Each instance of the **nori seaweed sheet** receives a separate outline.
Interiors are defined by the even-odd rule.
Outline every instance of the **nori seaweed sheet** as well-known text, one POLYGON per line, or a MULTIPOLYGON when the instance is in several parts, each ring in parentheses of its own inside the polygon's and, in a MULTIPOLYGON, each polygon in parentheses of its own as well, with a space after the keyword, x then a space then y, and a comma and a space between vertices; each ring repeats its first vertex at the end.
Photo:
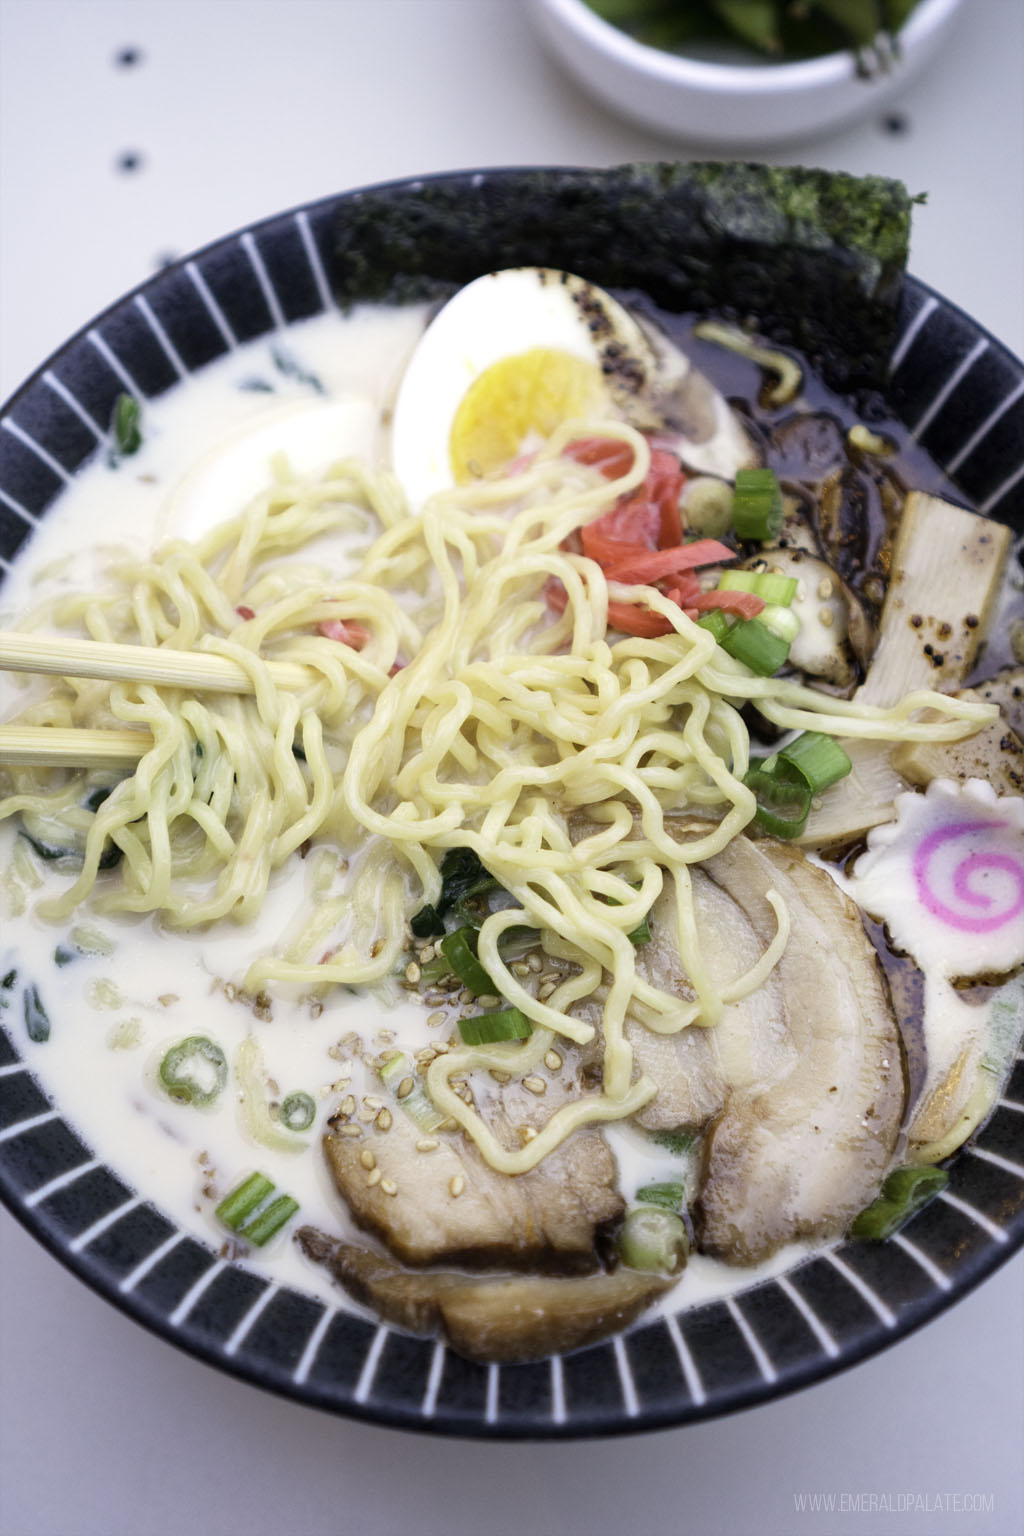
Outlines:
POLYGON ((343 306, 362 299, 401 302, 443 296, 482 273, 504 267, 542 265, 570 270, 606 288, 639 289, 668 311, 710 313, 743 322, 753 319, 762 336, 800 349, 831 386, 840 390, 882 387, 895 333, 900 287, 909 245, 911 198, 901 182, 814 169, 728 162, 634 164, 603 170, 570 169, 502 170, 448 175, 372 188, 345 200, 337 212, 332 280, 343 306))

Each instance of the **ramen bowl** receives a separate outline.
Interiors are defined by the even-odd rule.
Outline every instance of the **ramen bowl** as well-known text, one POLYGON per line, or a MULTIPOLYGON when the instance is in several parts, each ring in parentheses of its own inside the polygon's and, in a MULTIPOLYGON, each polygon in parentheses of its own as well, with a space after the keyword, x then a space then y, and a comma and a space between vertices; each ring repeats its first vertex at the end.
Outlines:
MULTIPOLYGON (((191 1354, 234 1375, 314 1407, 408 1429, 499 1438, 581 1436, 679 1425, 765 1401, 825 1377, 893 1343, 955 1302, 1024 1244, 1024 1067, 1018 1059, 997 1107, 973 1140, 950 1160, 948 1187, 891 1238, 874 1244, 842 1241, 805 1255, 719 1300, 670 1305, 605 1342, 542 1360, 504 1365, 472 1363, 433 1338, 412 1337, 338 1295, 330 1302, 313 1287, 273 1281, 260 1264, 185 1229, 170 1215, 155 1183, 96 1156, 68 1096, 52 1096, 17 1010, 0 1014, 0 1191, 7 1206, 62 1263, 130 1317, 191 1354)), ((645 291, 666 307, 682 293, 657 256, 627 238, 642 205, 659 220, 662 178, 626 168, 620 172, 493 170, 402 182, 328 198, 257 223, 162 271, 98 317, 49 359, 6 405, 0 435, 0 544, 9 562, 87 466, 110 449, 106 428, 129 379, 144 402, 192 390, 207 368, 247 341, 263 338, 282 351, 295 327, 362 298, 400 300, 445 292, 483 272, 528 261, 565 267, 606 285, 645 291), (462 231, 457 243, 444 233, 454 213, 462 231)), ((1024 369, 993 337, 924 285, 907 276, 899 293, 896 332, 884 386, 887 411, 903 422, 971 504, 1020 530, 1024 528, 1020 448, 1024 426, 1024 369)), ((853 387, 863 358, 845 372, 853 387)), ((841 345, 830 362, 843 372, 841 345)))
POLYGON ((731 150, 797 141, 837 130, 880 109, 899 96, 930 62, 953 28, 963 0, 921 0, 900 33, 898 50, 877 70, 862 71, 852 50, 793 61, 776 62, 745 55, 738 48, 727 57, 698 56, 646 46, 603 19, 582 0, 531 0, 537 28, 560 63, 593 97, 610 110, 670 138, 731 150))

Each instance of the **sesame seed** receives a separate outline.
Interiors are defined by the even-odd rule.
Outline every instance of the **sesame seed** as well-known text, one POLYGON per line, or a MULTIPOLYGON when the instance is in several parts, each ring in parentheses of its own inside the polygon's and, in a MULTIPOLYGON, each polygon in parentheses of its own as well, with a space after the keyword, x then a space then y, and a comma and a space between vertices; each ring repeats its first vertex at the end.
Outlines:
POLYGON ((478 995, 476 1001, 484 1008, 492 1008, 497 1007, 501 1000, 497 995, 489 994, 478 995))
POLYGON ((440 1144, 439 1139, 432 1137, 425 1137, 417 1141, 416 1145, 416 1149, 421 1152, 426 1153, 438 1148, 440 1144))
POLYGON ((539 954, 533 953, 528 957, 528 964, 529 970, 535 974, 539 974, 543 969, 543 962, 539 954))
POLYGON ((372 1170, 376 1165, 376 1159, 374 1154, 368 1147, 360 1153, 360 1162, 365 1169, 372 1170))
POLYGON ((360 1126, 352 1124, 339 1126, 338 1135, 351 1138, 362 1137, 362 1132, 360 1126))
POLYGON ((421 970, 419 965, 415 962, 410 962, 405 969, 405 977, 408 982, 413 985, 417 984, 421 978, 421 970))
POLYGON ((436 1128, 440 1131, 449 1132, 458 1130, 458 1123, 453 1117, 449 1116, 436 1128))
POLYGON ((541 984, 538 988, 538 996, 539 1000, 544 1001, 551 997, 556 989, 556 985, 552 980, 541 984))
POLYGON ((562 1058, 557 1051, 551 1049, 545 1054, 544 1061, 549 1070, 553 1072, 558 1072, 561 1068, 563 1063, 562 1058))
POLYGON ((835 619, 831 610, 823 607, 819 610, 818 619, 822 626, 826 628, 831 628, 835 619))
POLYGON ((521 978, 525 977, 530 974, 530 965, 524 961, 515 961, 510 967, 513 974, 521 978))
POLYGON ((832 596, 834 589, 834 584, 831 577, 826 576, 820 580, 817 590, 817 595, 820 600, 826 600, 832 596))
POLYGON ((375 1109, 364 1106, 359 1110, 357 1118, 361 1123, 368 1124, 373 1121, 377 1112, 375 1109))
POLYGON ((534 1075, 523 1077, 523 1087, 533 1094, 537 1096, 543 1095, 546 1091, 546 1084, 543 1079, 534 1075))
POLYGON ((435 1007, 439 1004, 447 1001, 446 993, 436 988, 432 988, 425 992, 423 999, 425 1005, 435 1007))
POLYGON ((559 972, 549 970, 540 976, 541 983, 556 983, 561 979, 559 972))
POLYGON ((458 1000, 464 1007, 472 1004, 476 1001, 476 996, 469 988, 465 988, 458 993, 458 1000))
POLYGON ((449 1187, 449 1191, 452 1197, 456 1198, 461 1195, 465 1187, 465 1179, 461 1174, 457 1174, 450 1179, 449 1187))
POLYGON ((415 1083, 414 1079, 411 1075, 403 1078, 399 1084, 395 1094, 400 1101, 408 1096, 414 1091, 415 1083))
POLYGON ((355 1112, 356 1106, 354 1095, 348 1094, 342 1101, 339 1107, 339 1113, 348 1118, 355 1112))
POLYGON ((385 1107, 381 1109, 376 1118, 375 1123, 378 1130, 382 1132, 387 1132, 391 1127, 393 1123, 393 1118, 390 1110, 385 1107))
POLYGON ((426 1021, 429 1027, 437 1027, 446 1022, 447 1014, 442 1010, 437 1010, 429 1015, 426 1021))
POLYGON ((382 1179, 380 1187, 382 1192, 389 1196, 393 1197, 397 1195, 397 1185, 392 1179, 382 1179))
POLYGON ((364 1095, 363 1100, 363 1104, 369 1109, 376 1111, 384 1107, 384 1102, 378 1095, 364 1095))
POLYGON ((418 951, 418 958, 422 965, 427 963, 435 957, 436 951, 434 944, 427 944, 418 951))
POLYGON ((489 1074, 494 1081, 502 1085, 508 1083, 511 1079, 511 1075, 506 1072, 494 1069, 491 1069, 489 1074))
POLYGON ((374 1168, 369 1173, 366 1180, 367 1186, 372 1187, 381 1182, 382 1178, 381 1172, 379 1168, 374 1168))

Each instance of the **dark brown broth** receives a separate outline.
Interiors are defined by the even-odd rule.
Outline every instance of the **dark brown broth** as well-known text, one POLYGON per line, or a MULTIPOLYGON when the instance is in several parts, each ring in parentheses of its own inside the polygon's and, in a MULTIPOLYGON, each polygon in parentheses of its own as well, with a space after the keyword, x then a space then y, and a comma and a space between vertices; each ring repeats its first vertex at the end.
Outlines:
MULTIPOLYGON (((642 295, 630 294, 625 301, 666 333, 716 386, 747 423, 784 489, 814 503, 827 477, 840 471, 858 496, 865 525, 857 548, 840 573, 877 613, 884 595, 891 539, 905 496, 911 488, 965 505, 963 495, 891 411, 882 395, 842 396, 828 388, 794 348, 780 349, 800 363, 803 380, 798 400, 775 408, 765 400, 763 368, 748 358, 692 334, 701 317, 672 315, 656 308, 642 295), (893 446, 890 457, 859 454, 847 441, 848 431, 860 422, 893 446)), ((924 975, 913 960, 893 948, 883 925, 862 917, 886 977, 903 1042, 908 1114, 916 1103, 925 1078, 926 1064, 923 1017, 924 975)), ((1010 649, 1010 623, 1024 618, 1024 585, 1020 581, 1021 541, 1017 545, 1016 587, 1007 587, 1001 616, 968 682, 974 683, 1015 662, 1010 649)), ((992 990, 980 982, 964 990, 964 1001, 982 1005, 992 990)), ((844 863, 863 850, 863 845, 846 851, 844 863)))

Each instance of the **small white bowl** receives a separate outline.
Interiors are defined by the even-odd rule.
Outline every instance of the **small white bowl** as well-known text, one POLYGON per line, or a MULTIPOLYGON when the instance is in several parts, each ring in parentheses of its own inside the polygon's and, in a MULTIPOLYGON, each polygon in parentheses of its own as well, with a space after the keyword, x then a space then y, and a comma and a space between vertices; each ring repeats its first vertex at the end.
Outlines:
POLYGON ((834 129, 872 112, 897 95, 933 55, 951 29, 964 0, 921 0, 899 35, 899 50, 888 72, 866 79, 858 75, 853 51, 833 53, 794 63, 714 63, 641 44, 599 17, 583 0, 530 0, 539 31, 561 63, 595 97, 618 114, 671 137, 719 147, 757 147, 802 139, 834 129))

